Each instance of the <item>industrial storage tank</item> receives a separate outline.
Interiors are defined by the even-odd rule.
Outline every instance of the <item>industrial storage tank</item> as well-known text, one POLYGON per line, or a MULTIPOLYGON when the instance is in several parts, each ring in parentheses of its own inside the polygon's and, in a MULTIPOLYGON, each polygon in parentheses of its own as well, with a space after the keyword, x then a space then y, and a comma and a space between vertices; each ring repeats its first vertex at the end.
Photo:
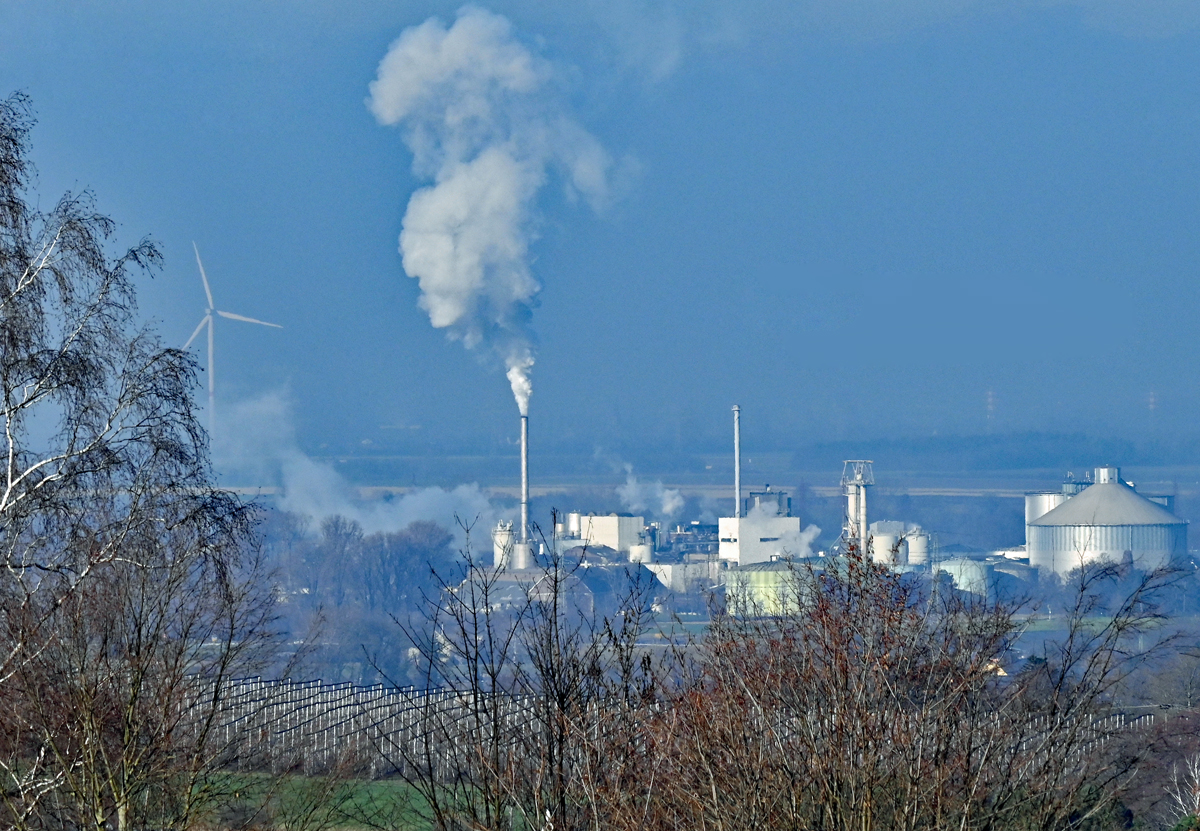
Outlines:
POLYGON ((629 549, 629 559, 631 563, 640 563, 649 564, 653 562, 653 549, 651 545, 647 543, 638 543, 640 544, 631 545, 629 549))
POLYGON ((957 589, 984 597, 995 596, 995 566, 989 563, 963 558, 957 558, 939 562, 935 567, 935 573, 944 572, 951 577, 957 589))
POLYGON ((494 568, 499 569, 508 568, 511 564, 514 545, 514 537, 513 522, 500 520, 492 533, 494 560, 494 568))
POLYGON ((1119 468, 1103 467, 1096 470, 1095 483, 1085 488, 1058 507, 1027 524, 1027 547, 1030 565, 1062 575, 1089 563, 1107 561, 1118 563, 1129 562, 1143 570, 1158 568, 1187 553, 1187 523, 1156 503, 1138 494, 1120 479, 1119 468))
POLYGON ((888 533, 876 533, 871 537, 872 551, 872 560, 876 563, 886 565, 903 565, 908 563, 908 543, 903 535, 888 533))
POLYGON ((1037 519, 1066 502, 1072 496, 1061 489, 1056 491, 1046 491, 1027 493, 1025 497, 1025 524, 1028 525, 1037 519))
POLYGON ((911 565, 925 565, 929 563, 929 543, 930 539, 929 535, 921 531, 917 531, 909 535, 907 539, 908 547, 908 563, 911 565))

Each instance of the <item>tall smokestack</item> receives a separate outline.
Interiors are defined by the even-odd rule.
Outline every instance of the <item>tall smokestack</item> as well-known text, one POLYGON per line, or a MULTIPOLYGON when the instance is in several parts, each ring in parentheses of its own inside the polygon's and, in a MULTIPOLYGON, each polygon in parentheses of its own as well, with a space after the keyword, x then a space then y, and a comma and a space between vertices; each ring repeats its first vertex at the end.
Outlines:
POLYGON ((528 460, 528 414, 521 414, 521 531, 520 538, 522 543, 529 543, 529 517, 528 513, 529 499, 528 460))
POLYGON ((734 476, 735 518, 740 518, 742 514, 741 485, 740 456, 740 406, 734 405, 732 409, 734 422, 734 449, 735 459, 734 476))
POLYGON ((867 512, 867 488, 864 486, 859 489, 860 495, 857 506, 859 511, 858 523, 859 529, 859 538, 863 549, 864 555, 869 542, 869 530, 867 512))

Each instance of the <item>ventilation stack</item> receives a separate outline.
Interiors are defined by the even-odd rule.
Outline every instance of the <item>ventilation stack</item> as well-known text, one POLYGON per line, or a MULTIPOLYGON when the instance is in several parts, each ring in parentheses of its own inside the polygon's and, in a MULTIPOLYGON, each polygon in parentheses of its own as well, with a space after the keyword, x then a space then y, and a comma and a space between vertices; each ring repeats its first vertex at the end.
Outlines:
POLYGON ((841 483, 845 504, 845 510, 841 540, 841 549, 846 551, 853 547, 862 556, 866 556, 869 543, 869 531, 867 519, 867 488, 874 485, 872 461, 868 460, 845 460, 841 483))

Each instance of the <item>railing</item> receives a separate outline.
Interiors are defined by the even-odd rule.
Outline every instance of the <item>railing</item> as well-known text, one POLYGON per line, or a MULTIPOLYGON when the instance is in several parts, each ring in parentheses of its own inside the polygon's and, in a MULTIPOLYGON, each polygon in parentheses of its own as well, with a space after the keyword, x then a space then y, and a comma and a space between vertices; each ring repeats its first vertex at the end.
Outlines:
MULTIPOLYGON (((419 766, 446 776, 456 775, 448 761, 465 747, 514 747, 535 738, 540 726, 536 698, 503 693, 483 694, 453 690, 419 690, 413 687, 357 686, 347 683, 275 681, 253 678, 234 681, 221 690, 210 725, 210 746, 220 748, 225 766, 241 770, 293 770, 307 774, 323 773, 349 763, 359 775, 386 776, 419 766)), ((1076 753, 1097 749, 1119 734, 1153 728, 1157 722, 1155 713, 1133 716, 1118 712, 1091 721, 1074 729, 1076 753)), ((1041 716, 1022 725, 1020 746, 1013 749, 1037 765, 1051 749, 1045 745, 1051 734, 1061 735, 1063 727, 1041 716)), ((198 714, 211 713, 214 689, 198 685, 189 705, 198 714)), ((776 714, 772 726, 786 742, 788 731, 800 729, 805 717, 776 714)), ((594 701, 585 709, 588 732, 604 730, 604 703, 594 701)))

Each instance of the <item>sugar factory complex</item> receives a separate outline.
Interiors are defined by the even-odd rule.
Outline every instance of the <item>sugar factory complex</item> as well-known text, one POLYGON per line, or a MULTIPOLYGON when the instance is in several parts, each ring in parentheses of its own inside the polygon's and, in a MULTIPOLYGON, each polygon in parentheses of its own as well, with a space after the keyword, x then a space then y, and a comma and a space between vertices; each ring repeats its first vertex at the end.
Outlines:
POLYGON ((1058 488, 1025 494, 1025 545, 987 552, 939 551, 935 535, 904 519, 869 520, 870 491, 875 484, 871 460, 846 460, 841 479, 843 518, 840 536, 828 550, 812 551, 817 528, 804 529, 787 492, 766 486, 743 494, 741 478, 740 408, 734 407, 734 447, 733 516, 670 525, 630 514, 597 515, 576 510, 557 517, 551 538, 534 543, 528 518, 528 417, 522 415, 521 470, 521 527, 502 520, 492 532, 494 565, 514 587, 525 584, 553 556, 576 567, 574 582, 582 592, 601 575, 644 569, 656 579, 664 595, 704 596, 716 590, 770 612, 797 567, 827 568, 855 551, 892 570, 930 580, 951 582, 958 591, 991 597, 1021 594, 1042 576, 1065 576, 1080 567, 1103 562, 1147 571, 1181 561, 1188 555, 1187 522, 1174 515, 1174 496, 1141 493, 1112 466, 1100 466, 1080 480, 1069 474, 1058 488))

